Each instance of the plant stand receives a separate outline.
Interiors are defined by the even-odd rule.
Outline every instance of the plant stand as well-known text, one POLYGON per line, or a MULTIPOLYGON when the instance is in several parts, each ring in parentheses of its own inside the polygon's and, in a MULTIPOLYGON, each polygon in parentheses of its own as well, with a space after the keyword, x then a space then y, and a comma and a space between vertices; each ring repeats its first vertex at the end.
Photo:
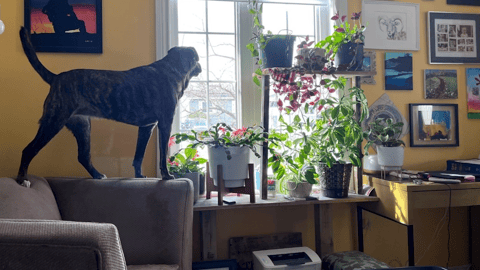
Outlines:
POLYGON ((209 165, 207 162, 206 171, 206 199, 211 199, 211 191, 218 191, 218 205, 223 205, 223 196, 227 193, 237 193, 250 195, 250 203, 255 203, 254 175, 254 164, 248 164, 249 177, 245 181, 245 186, 236 188, 225 188, 225 183, 223 177, 223 166, 218 164, 217 168, 217 172, 218 180, 217 178, 218 187, 214 185, 213 178, 210 177, 209 165))

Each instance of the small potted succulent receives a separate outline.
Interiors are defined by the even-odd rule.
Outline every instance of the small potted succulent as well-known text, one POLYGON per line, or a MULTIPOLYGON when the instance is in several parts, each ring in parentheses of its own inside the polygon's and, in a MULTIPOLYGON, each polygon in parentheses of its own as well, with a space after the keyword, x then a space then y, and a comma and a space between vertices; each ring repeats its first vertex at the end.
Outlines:
POLYGON ((405 142, 399 139, 401 135, 404 124, 403 122, 398 122, 394 123, 392 119, 377 118, 377 119, 369 124, 369 131, 368 141, 366 145, 366 148, 374 144, 376 145, 378 164, 386 167, 397 168, 403 166, 404 154, 404 150, 405 142))
POLYGON ((195 148, 199 146, 207 146, 208 152, 208 158, 210 175, 214 180, 214 185, 217 186, 217 165, 223 165, 223 177, 225 180, 225 187, 228 188, 240 187, 244 186, 244 180, 248 178, 248 165, 250 161, 250 150, 258 157, 261 155, 257 152, 257 146, 262 146, 267 136, 262 127, 257 126, 234 129, 224 123, 218 123, 207 130, 202 132, 197 132, 193 130, 191 135, 182 133, 175 135, 176 142, 187 141, 193 142, 190 147, 195 148))
MULTIPOLYGON (((169 157, 167 165, 169 172, 173 174, 177 178, 187 178, 193 181, 194 189, 194 203, 198 200, 204 177, 203 176, 203 168, 200 166, 208 161, 206 159, 199 157, 197 149, 188 146, 179 150, 169 157)), ((170 139, 169 143, 169 147, 172 147, 175 143, 175 134, 170 139)))
POLYGON ((327 52, 327 57, 331 59, 335 59, 338 70, 346 70, 350 71, 355 70, 361 70, 363 63, 363 48, 365 36, 364 37, 365 26, 361 24, 360 20, 361 12, 355 13, 352 14, 351 19, 355 22, 351 25, 346 19, 347 15, 340 16, 338 12, 331 19, 337 23, 334 26, 334 32, 323 40, 317 43, 315 47, 325 48, 327 52))

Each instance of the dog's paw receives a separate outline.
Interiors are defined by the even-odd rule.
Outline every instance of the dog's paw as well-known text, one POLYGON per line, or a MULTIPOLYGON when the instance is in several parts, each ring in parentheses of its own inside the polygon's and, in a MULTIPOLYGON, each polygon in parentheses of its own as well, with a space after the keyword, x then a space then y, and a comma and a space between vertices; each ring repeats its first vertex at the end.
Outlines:
POLYGON ((21 186, 23 186, 27 188, 30 188, 31 184, 31 182, 27 180, 24 180, 21 184, 21 186))

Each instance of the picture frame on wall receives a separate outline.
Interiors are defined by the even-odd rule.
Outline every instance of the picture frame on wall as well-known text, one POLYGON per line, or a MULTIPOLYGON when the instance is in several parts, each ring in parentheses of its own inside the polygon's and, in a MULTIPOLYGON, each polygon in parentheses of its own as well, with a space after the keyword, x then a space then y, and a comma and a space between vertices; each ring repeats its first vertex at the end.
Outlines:
POLYGON ((412 53, 396 52, 385 52, 385 90, 413 90, 413 60, 412 53))
POLYGON ((102 28, 102 0, 31 0, 24 0, 24 23, 25 27, 31 34, 31 40, 37 52, 60 52, 83 53, 103 53, 102 28))
POLYGON ((447 0, 447 4, 452 5, 461 5, 476 6, 480 6, 480 1, 476 0, 447 0))
MULTIPOLYGON (((377 73, 376 66, 376 52, 374 51, 370 51, 364 50, 363 65, 362 67, 363 71, 372 72, 377 73)), ((374 80, 374 75, 370 76, 365 76, 361 77, 361 84, 368 84, 375 85, 376 83, 375 78, 374 80)))
POLYGON ((416 103, 414 104, 409 104, 410 124, 410 147, 452 147, 459 146, 458 104, 443 104, 439 103, 433 104, 416 103))
POLYGON ((480 63, 480 45, 479 41, 480 33, 480 14, 449 13, 439 12, 433 12, 429 11, 427 20, 428 30, 429 64, 457 64, 480 63))
POLYGON ((424 69, 424 80, 425 84, 424 88, 425 92, 425 99, 458 99, 458 89, 457 70, 424 69))
POLYGON ((364 32, 365 38, 365 49, 404 50, 416 51, 420 49, 419 14, 419 4, 400 2, 393 2, 370 0, 363 0, 362 5, 362 21, 370 23, 364 32))

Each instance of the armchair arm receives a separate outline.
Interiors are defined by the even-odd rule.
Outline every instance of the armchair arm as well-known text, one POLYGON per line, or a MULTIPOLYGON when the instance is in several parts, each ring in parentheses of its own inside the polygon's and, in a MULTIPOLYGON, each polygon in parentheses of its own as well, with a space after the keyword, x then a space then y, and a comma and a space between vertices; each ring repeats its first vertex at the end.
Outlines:
POLYGON ((47 269, 51 270, 60 269, 105 269, 126 269, 125 261, 116 227, 111 224, 39 220, 20 220, 0 219, 0 269, 36 269, 40 270, 47 269))
POLYGON ((187 179, 178 179, 165 181, 156 179, 71 179, 49 178, 48 180, 56 199, 62 219, 77 221, 111 223, 118 228, 127 265, 161 264, 174 265, 179 265, 180 269, 191 269, 192 263, 192 235, 193 213, 193 183, 187 179))

